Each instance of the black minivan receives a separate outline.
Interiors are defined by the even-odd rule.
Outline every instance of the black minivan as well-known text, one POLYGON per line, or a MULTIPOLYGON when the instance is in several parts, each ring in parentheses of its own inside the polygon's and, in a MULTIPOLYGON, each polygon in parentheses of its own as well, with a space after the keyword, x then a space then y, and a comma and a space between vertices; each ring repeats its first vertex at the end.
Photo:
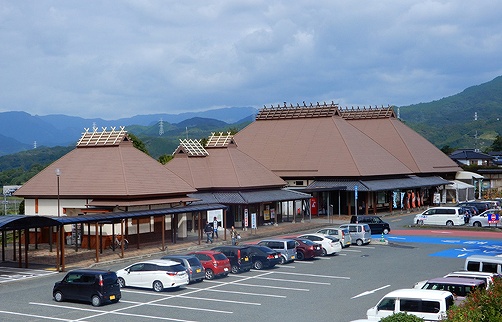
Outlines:
POLYGON ((230 262, 231 266, 231 273, 236 274, 242 272, 246 272, 250 270, 253 266, 252 260, 250 254, 250 250, 248 246, 220 246, 218 247, 212 248, 212 250, 220 252, 227 256, 230 262))
POLYGON ((390 226, 388 223, 383 221, 380 217, 372 215, 353 215, 351 218, 351 223, 355 223, 368 224, 371 230, 372 235, 373 234, 387 234, 391 231, 390 226))
POLYGON ((60 302, 66 300, 89 302, 94 306, 99 306, 106 302, 110 302, 115 303, 119 301, 121 297, 121 292, 116 273, 112 271, 91 269, 70 270, 61 281, 55 283, 53 290, 53 296, 55 301, 60 302))

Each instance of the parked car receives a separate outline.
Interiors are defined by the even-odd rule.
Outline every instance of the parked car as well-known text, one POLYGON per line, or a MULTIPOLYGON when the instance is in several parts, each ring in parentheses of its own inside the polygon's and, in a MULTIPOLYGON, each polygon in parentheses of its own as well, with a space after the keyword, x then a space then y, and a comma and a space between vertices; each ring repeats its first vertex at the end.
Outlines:
POLYGON ((198 258, 194 255, 165 255, 161 259, 171 260, 177 262, 183 266, 184 266, 186 270, 189 277, 189 283, 200 282, 205 278, 205 270, 202 264, 198 258))
POLYGON ((135 263, 117 271, 118 280, 121 287, 129 287, 152 288, 155 292, 160 292, 167 288, 177 288, 189 284, 189 278, 184 266, 175 261, 159 259, 148 260, 135 263))
POLYGON ((417 283, 414 288, 418 288, 425 289, 447 291, 452 293, 454 297, 455 304, 460 304, 464 301, 466 296, 475 290, 480 289, 486 289, 487 286, 484 280, 456 277, 440 277, 417 283))
POLYGON ((266 246, 254 245, 247 245, 249 248, 249 252, 254 269, 260 270, 264 268, 271 268, 280 263, 281 261, 281 254, 278 252, 266 246))
POLYGON ((200 261, 205 269, 205 273, 206 279, 211 280, 218 276, 219 277, 228 275, 231 269, 230 261, 223 253, 215 251, 209 250, 205 250, 203 251, 197 251, 188 253, 196 256, 200 261))
POLYGON ((293 238, 296 242, 296 250, 297 248, 296 259, 298 260, 302 260, 315 258, 317 256, 322 256, 323 252, 322 246, 319 244, 312 241, 308 239, 302 238, 293 238))
POLYGON ((318 233, 312 233, 308 234, 304 234, 297 237, 302 238, 308 239, 318 244, 322 247, 322 256, 330 255, 334 255, 341 251, 341 247, 339 239, 335 237, 322 234, 318 233))
POLYGON ((492 215, 492 221, 496 216, 497 214, 500 221, 502 218, 502 210, 498 209, 489 209, 476 216, 472 216, 470 219, 470 224, 472 224, 472 226, 479 227, 495 227, 502 226, 498 224, 500 223, 498 222, 489 223, 489 215, 492 215))
POLYGON ((502 276, 502 257, 497 256, 479 255, 471 255, 465 259, 464 265, 464 269, 468 271, 481 272, 487 272, 501 274, 502 276))
POLYGON ((266 246, 277 251, 281 254, 281 258, 280 264, 283 264, 294 261, 296 257, 296 244, 295 240, 291 239, 268 239, 264 240, 258 241, 258 245, 266 246))
POLYGON ((477 279, 485 281, 487 288, 492 284, 495 279, 500 279, 502 276, 496 273, 481 272, 465 271, 454 271, 444 276, 445 278, 456 277, 466 278, 477 279))
POLYGON ((368 224, 371 230, 372 234, 387 234, 391 231, 390 226, 387 222, 383 221, 380 217, 372 215, 352 215, 350 223, 355 223, 368 224))
POLYGON ((369 244, 371 241, 371 230, 368 224, 343 224, 339 227, 342 228, 347 228, 349 231, 349 235, 350 233, 352 244, 355 240, 355 243, 359 246, 366 245, 364 244, 369 244))
POLYGON ((349 247, 352 243, 350 234, 348 228, 333 227, 330 227, 321 229, 315 232, 327 235, 331 235, 337 237, 340 241, 342 248, 349 247))
POLYGON ((408 314, 417 316, 427 321, 438 321, 446 319, 447 315, 447 311, 454 303, 453 293, 446 291, 439 291, 424 289, 398 289, 387 294, 373 307, 367 310, 367 315, 368 319, 378 321, 383 318, 401 312, 405 312, 408 314))
POLYGON ((249 252, 250 252, 249 247, 240 245, 238 246, 220 246, 211 249, 222 253, 229 259, 231 266, 231 273, 235 274, 249 271, 253 266, 253 264, 249 252))
POLYGON ((492 208, 491 203, 487 201, 469 201, 465 202, 462 202, 457 204, 456 207, 471 206, 477 207, 478 213, 481 213, 491 208, 492 208))
POLYGON ((420 214, 417 214, 414 219, 414 222, 418 225, 444 225, 448 226, 459 225, 465 225, 464 214, 461 207, 434 207, 426 210, 420 214))
POLYGON ((55 301, 59 302, 67 300, 89 302, 94 306, 99 306, 106 302, 117 303, 121 298, 121 292, 116 272, 111 271, 92 269, 80 269, 69 271, 62 280, 55 283, 53 289, 53 297, 55 301))

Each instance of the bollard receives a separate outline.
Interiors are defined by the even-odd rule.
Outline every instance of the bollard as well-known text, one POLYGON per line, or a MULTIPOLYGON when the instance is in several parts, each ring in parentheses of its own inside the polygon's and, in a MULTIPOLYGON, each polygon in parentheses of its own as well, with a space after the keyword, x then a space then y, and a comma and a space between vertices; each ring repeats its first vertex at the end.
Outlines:
POLYGON ((385 240, 383 232, 382 231, 380 242, 385 242, 385 240))

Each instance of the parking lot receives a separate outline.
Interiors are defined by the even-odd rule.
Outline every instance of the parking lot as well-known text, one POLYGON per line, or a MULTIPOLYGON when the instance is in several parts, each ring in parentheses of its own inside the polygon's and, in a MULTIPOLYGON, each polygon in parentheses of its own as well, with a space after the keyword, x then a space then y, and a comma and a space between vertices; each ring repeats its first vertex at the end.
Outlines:
MULTIPOLYGON (((3 300, 0 304, 0 320, 5 321, 25 321, 42 320, 65 321, 107 321, 119 319, 123 321, 146 321, 157 320, 180 321, 224 321, 228 320, 249 321, 265 320, 270 321, 325 319, 342 322, 365 317, 366 310, 373 305, 385 294, 394 289, 411 287, 417 281, 450 272, 461 268, 464 259, 441 258, 429 255, 446 249, 449 245, 439 244, 435 245, 415 244, 371 245, 365 246, 352 246, 343 250, 340 254, 302 262, 298 261, 266 270, 253 270, 249 272, 189 285, 178 290, 169 290, 158 293, 146 289, 126 288, 122 290, 121 302, 96 308, 86 303, 64 302, 56 304, 51 295, 53 283, 62 278, 64 274, 52 274, 39 278, 12 283, 0 287, 0 294, 3 300)), ((116 270, 130 263, 116 263, 102 268, 116 270)))

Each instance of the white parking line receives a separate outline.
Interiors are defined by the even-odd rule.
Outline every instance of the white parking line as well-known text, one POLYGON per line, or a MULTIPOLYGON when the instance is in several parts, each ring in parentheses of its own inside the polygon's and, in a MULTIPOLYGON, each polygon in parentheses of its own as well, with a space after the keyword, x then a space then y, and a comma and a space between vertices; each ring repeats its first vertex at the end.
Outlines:
POLYGON ((253 305, 260 306, 261 304, 262 303, 249 302, 239 301, 229 300, 215 299, 198 297, 188 296, 181 295, 180 298, 196 299, 197 300, 206 301, 223 302, 227 303, 238 304, 253 305))
POLYGON ((283 279, 279 279, 263 277, 258 277, 255 279, 271 280, 276 281, 280 281, 296 283, 308 284, 325 285, 331 285, 331 283, 323 282, 318 282, 306 281, 283 279))
POLYGON ((29 314, 14 312, 4 311, 0 311, 0 313, 15 315, 29 317, 31 317, 39 319, 45 319, 55 321, 71 321, 71 320, 60 318, 53 317, 49 317, 37 315, 29 314))
MULTIPOLYGON (((143 318, 162 320, 174 321, 183 322, 195 322, 197 321, 177 319, 164 317, 136 314, 120 312, 119 310, 110 311, 106 311, 94 309, 90 309, 74 307, 59 305, 48 304, 44 303, 30 302, 29 304, 59 308, 63 308, 71 310, 76 310, 88 312, 92 312, 104 314, 113 314, 127 316, 143 318)), ((65 320, 68 321, 85 321, 85 319, 90 319, 99 315, 95 315, 75 320, 65 320)), ((123 308, 128 310, 130 308, 123 308)))
MULTIPOLYGON (((265 294, 259 293, 239 292, 237 291, 232 291, 217 289, 204 289, 204 291, 212 292, 225 293, 236 294, 247 295, 265 297, 284 298, 286 298, 286 296, 280 295, 265 294)), ((189 289, 193 289, 191 288, 186 288, 189 289)))
POLYGON ((338 276, 331 276, 323 275, 309 274, 297 273, 285 272, 281 272, 277 271, 276 273, 275 271, 272 273, 277 274, 285 274, 302 276, 317 277, 329 278, 338 279, 343 279, 350 280, 350 277, 338 276))
POLYGON ((349 249, 345 249, 342 251, 347 252, 359 252, 357 253, 363 252, 361 250, 349 249))
MULTIPOLYGON (((293 288, 283 287, 264 285, 259 285, 249 284, 238 282, 235 283, 235 285, 242 286, 246 286, 262 288, 266 288, 279 289, 288 290, 305 291, 309 291, 309 289, 303 289, 293 288)), ((220 283, 215 281, 214 281, 210 281, 214 283, 220 283)))
MULTIPOLYGON (((153 303, 151 304, 149 304, 149 305, 161 307, 168 307, 182 309, 192 310, 201 311, 205 311, 219 313, 231 314, 234 311, 225 311, 212 309, 208 309, 192 307, 173 305, 153 303)), ((141 303, 142 302, 131 301, 127 301, 121 300, 122 303, 137 304, 141 303)))

